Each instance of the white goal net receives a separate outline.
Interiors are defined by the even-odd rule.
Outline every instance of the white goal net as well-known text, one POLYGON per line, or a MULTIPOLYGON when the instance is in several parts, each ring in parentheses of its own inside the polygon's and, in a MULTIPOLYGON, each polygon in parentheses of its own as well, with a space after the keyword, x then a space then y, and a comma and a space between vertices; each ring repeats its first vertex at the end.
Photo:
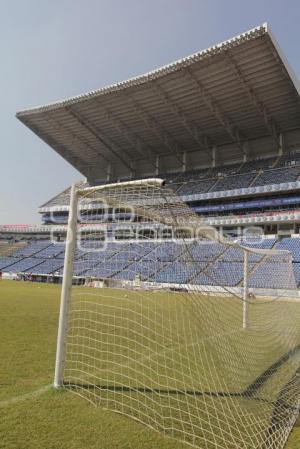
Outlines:
POLYGON ((279 449, 283 447, 299 411, 300 389, 300 305, 294 295, 296 290, 291 255, 285 251, 276 251, 276 241, 269 239, 258 242, 237 242, 226 240, 212 228, 205 227, 201 219, 171 191, 164 187, 159 180, 145 180, 72 191, 68 239, 64 272, 55 380, 55 385, 66 387, 97 405, 128 416, 156 430, 201 449, 279 449), (72 277, 84 285, 72 286, 72 277), (78 213, 82 225, 76 225, 78 213))

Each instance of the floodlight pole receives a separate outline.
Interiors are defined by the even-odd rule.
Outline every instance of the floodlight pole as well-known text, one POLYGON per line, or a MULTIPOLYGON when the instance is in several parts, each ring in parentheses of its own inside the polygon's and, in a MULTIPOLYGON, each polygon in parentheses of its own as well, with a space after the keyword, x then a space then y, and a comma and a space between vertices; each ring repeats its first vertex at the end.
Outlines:
POLYGON ((76 245, 77 215, 78 194, 77 193, 75 184, 73 184, 71 188, 71 193, 66 241, 64 262, 63 279, 61 293, 59 321, 57 341, 56 360, 55 366, 54 387, 60 389, 63 385, 63 380, 65 360, 67 329, 70 300, 72 284, 73 264, 76 245))
POLYGON ((243 329, 247 329, 249 323, 248 322, 249 319, 248 314, 248 269, 249 271, 248 262, 249 252, 246 250, 244 250, 244 279, 243 300, 243 329))

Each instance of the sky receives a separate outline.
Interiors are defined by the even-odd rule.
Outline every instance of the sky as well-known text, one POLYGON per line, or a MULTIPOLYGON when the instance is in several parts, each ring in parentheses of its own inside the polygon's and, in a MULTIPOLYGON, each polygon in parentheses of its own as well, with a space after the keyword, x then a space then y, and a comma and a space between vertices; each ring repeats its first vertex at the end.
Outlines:
POLYGON ((146 72, 225 40, 263 23, 267 22, 299 79, 300 76, 300 4, 298 0, 150 0, 0 0, 0 128, 1 132, 0 151, 0 224, 35 224, 41 221, 36 209, 42 204, 72 183, 83 177, 76 170, 15 118, 15 113, 20 110, 62 99, 102 87, 146 72))

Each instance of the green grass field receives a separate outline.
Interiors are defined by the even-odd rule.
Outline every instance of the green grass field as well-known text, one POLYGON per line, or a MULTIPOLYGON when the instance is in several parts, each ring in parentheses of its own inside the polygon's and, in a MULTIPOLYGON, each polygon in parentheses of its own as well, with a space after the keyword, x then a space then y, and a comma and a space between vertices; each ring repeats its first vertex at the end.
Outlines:
MULTIPOLYGON (((0 449, 123 449, 127 448, 134 449, 177 449, 190 447, 183 443, 163 436, 126 417, 93 405, 68 391, 54 391, 51 387, 53 378, 60 291, 59 287, 52 285, 34 284, 9 281, 1 281, 0 286, 0 312, 1 316, 0 337, 0 414, 0 449)), ((269 359, 255 366, 254 373, 246 373, 238 385, 231 386, 237 391, 244 389, 252 382, 251 376, 256 376, 281 355, 282 348, 276 347, 269 355, 269 359)), ((286 449, 300 449, 300 428, 296 425, 287 444, 286 449)), ((270 385, 266 381, 260 391, 260 397, 271 396, 275 399, 279 392, 270 390, 270 385)), ((119 292, 106 290, 103 294, 103 302, 109 304, 112 296, 116 300, 119 292)), ((254 336, 250 333, 242 342, 243 347, 253 341, 254 336)), ((279 384, 283 383, 285 371, 282 366, 277 374, 281 380, 279 384)), ((175 317, 179 323, 178 316, 175 309, 170 311, 171 323, 175 317)), ((72 361, 67 364, 70 380, 71 376, 72 361)), ((114 383, 122 382, 122 378, 115 374, 114 383)), ((151 372, 151 365, 160 361, 151 359, 148 368, 151 372)), ((240 312, 232 315, 232 320, 238 320, 240 312)), ((231 377, 223 366, 224 376, 231 377)), ((110 348, 111 343, 107 340, 103 344, 110 348)), ((113 322, 116 330, 118 317, 113 322)), ((117 335, 114 344, 122 337, 117 335)), ((183 388, 175 383, 172 387, 183 388)), ((103 371, 109 372, 106 364, 103 371)), ((142 385, 144 379, 137 379, 142 385)), ((144 370, 144 375, 148 378, 148 373, 144 370)), ((106 400, 110 400, 108 391, 106 400)), ((165 334, 166 343, 169 335, 165 334)), ((239 323, 232 322, 233 327, 239 323)), ((160 383, 161 378, 154 381, 160 383)), ((132 396, 127 400, 135 400, 132 396)), ((107 362, 112 363, 108 356, 107 362)), ((127 375, 123 368, 122 374, 127 375)), ((286 307, 296 307, 292 304, 286 307)), ((235 344, 240 344, 236 339, 235 344)))

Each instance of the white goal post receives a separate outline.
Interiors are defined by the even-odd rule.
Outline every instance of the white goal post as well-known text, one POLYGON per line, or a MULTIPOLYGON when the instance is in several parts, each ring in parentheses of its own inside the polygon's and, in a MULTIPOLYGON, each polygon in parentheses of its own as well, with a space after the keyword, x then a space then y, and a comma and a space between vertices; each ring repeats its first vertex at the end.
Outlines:
POLYGON ((57 343, 54 382, 54 387, 59 388, 63 386, 63 378, 66 344, 67 326, 68 314, 71 291, 73 275, 73 264, 75 255, 78 211, 78 200, 81 195, 85 195, 89 193, 100 192, 107 188, 111 189, 115 187, 121 188, 120 187, 148 185, 161 187, 165 182, 161 179, 152 178, 154 179, 128 181, 123 183, 103 185, 81 189, 77 189, 74 182, 71 187, 70 201, 67 233, 62 286, 61 294, 57 343))
POLYGON ((76 241, 77 219, 78 192, 74 183, 71 188, 70 202, 68 222, 68 227, 66 241, 65 256, 64 263, 63 278, 61 294, 58 331, 55 369, 54 384, 55 389, 63 386, 63 379, 65 355, 66 346, 67 324, 68 314, 72 283, 73 275, 73 264, 75 253, 76 241))
POLYGON ((227 240, 213 228, 206 226, 204 221, 170 189, 164 186, 163 180, 154 178, 78 189, 74 184, 71 191, 58 331, 54 383, 55 388, 67 388, 95 404, 137 420, 149 427, 197 448, 220 449, 235 447, 266 449, 282 449, 299 409, 300 387, 298 380, 300 337, 299 329, 300 309, 295 297, 296 287, 290 252, 273 249, 272 239, 259 247, 227 240), (72 286, 73 276, 88 279, 86 286, 72 286), (99 232, 104 228, 111 229, 104 241, 99 232), (94 283, 103 288, 91 288, 94 283))

